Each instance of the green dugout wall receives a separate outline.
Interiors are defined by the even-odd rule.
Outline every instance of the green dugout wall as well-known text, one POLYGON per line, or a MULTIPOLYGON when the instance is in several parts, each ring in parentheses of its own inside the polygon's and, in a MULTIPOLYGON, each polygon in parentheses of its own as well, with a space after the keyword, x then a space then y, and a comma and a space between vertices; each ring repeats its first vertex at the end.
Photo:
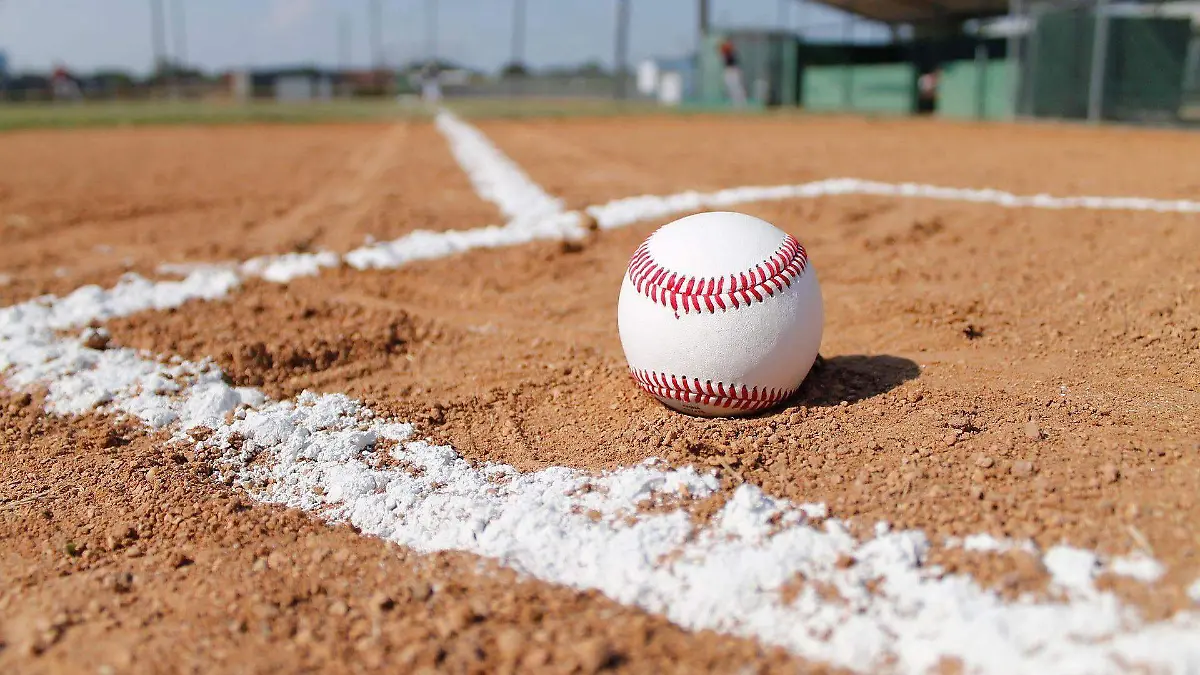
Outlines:
POLYGON ((805 109, 816 111, 837 111, 882 114, 909 114, 914 112, 916 71, 911 64, 880 64, 876 65, 812 66, 803 69, 801 102, 805 109))
POLYGON ((1129 121, 1170 121, 1180 119, 1186 101, 1200 100, 1200 81, 1200 39, 1189 20, 1169 17, 1116 14, 1109 16, 1103 72, 1093 73, 1093 52, 1098 27, 1093 8, 1049 9, 1039 5, 1032 14, 1032 31, 1012 41, 959 34, 879 45, 801 42, 794 34, 766 31, 720 31, 707 37, 700 52, 692 103, 728 105, 719 46, 727 36, 737 48, 747 95, 754 106, 800 106, 811 111, 901 115, 915 113, 918 75, 936 67, 941 69, 937 115, 949 118, 1000 120, 1018 116, 1085 119, 1091 107, 1102 119, 1129 121), (1103 87, 1102 93, 1089 91, 1095 74, 1103 87))
POLYGON ((937 115, 950 118, 999 120, 1012 118, 1015 110, 1013 98, 1015 66, 1006 60, 990 60, 986 61, 958 61, 944 65, 939 90, 937 115))

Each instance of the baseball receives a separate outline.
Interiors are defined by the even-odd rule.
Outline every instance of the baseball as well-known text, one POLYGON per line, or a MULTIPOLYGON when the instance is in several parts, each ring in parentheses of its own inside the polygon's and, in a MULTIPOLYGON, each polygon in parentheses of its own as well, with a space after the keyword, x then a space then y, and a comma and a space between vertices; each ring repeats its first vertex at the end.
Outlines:
POLYGON ((634 381, 642 388, 673 409, 700 416, 729 416, 750 414, 772 407, 791 397, 815 363, 823 331, 823 307, 818 282, 803 246, 793 237, 760 218, 733 212, 706 212, 676 220, 655 231, 634 251, 622 284, 618 305, 618 332, 634 381))

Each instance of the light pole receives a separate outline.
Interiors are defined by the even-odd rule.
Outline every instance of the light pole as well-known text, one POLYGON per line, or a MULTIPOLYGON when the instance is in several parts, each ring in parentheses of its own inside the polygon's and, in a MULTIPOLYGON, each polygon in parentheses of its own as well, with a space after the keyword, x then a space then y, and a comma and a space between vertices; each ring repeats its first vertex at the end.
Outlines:
POLYGON ((351 47, 351 26, 349 17, 343 12, 339 17, 337 28, 337 57, 339 70, 344 71, 349 68, 351 47))
POLYGON ((512 64, 517 65, 523 65, 525 45, 525 29, 526 5, 525 0, 513 0, 513 17, 511 55, 512 64))
POLYGON ((183 67, 188 61, 187 52, 186 19, 183 0, 173 0, 171 8, 175 52, 174 57, 175 62, 178 67, 183 67))
POLYGON ((374 68, 377 72, 383 69, 382 37, 381 33, 382 29, 382 13, 380 0, 370 0, 369 9, 369 35, 371 52, 372 64, 374 68))
POLYGON ((1092 57, 1088 91, 1087 110, 1087 118, 1090 123, 1100 123, 1104 113, 1105 77, 1107 69, 1110 15, 1108 10, 1109 0, 1099 0, 1098 4, 1093 7, 1094 25, 1092 44, 1092 57))
POLYGON ((150 0, 151 18, 151 35, 154 65, 154 70, 157 74, 163 70, 166 50, 164 29, 163 22, 163 9, 162 0, 150 0))
POLYGON ((629 0, 617 0, 617 20, 614 49, 615 87, 615 98, 620 99, 626 98, 626 81, 628 70, 628 38, 630 18, 630 9, 629 0))
POLYGON ((426 18, 427 22, 426 31, 426 50, 430 63, 436 62, 438 56, 437 52, 438 14, 437 0, 426 0, 426 18))

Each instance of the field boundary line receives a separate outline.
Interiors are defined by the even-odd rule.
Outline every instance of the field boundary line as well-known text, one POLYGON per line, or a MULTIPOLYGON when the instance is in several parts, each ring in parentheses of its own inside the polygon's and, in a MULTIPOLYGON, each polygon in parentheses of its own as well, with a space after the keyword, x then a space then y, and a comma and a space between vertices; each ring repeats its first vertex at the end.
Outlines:
POLYGON ((446 109, 441 109, 435 117, 435 125, 447 140, 451 151, 480 197, 495 204, 506 218, 516 220, 551 217, 563 212, 563 202, 549 194, 529 177, 516 163, 498 148, 478 129, 446 109))
POLYGON ((397 267, 419 260, 437 259, 475 249, 514 246, 540 240, 576 239, 585 235, 584 217, 593 218, 601 229, 616 229, 649 220, 714 208, 728 208, 749 203, 862 195, 902 199, 906 198, 991 205, 1012 209, 1131 211, 1158 213, 1200 214, 1200 202, 1123 196, 1058 196, 1047 194, 1022 195, 995 189, 958 188, 915 183, 891 183, 853 178, 833 178, 798 184, 771 186, 745 186, 710 192, 687 191, 666 195, 644 195, 617 199, 575 211, 563 211, 539 217, 514 218, 505 225, 495 225, 466 230, 416 230, 397 239, 365 245, 342 255, 327 251, 262 256, 241 262, 160 265, 160 272, 185 275, 201 268, 239 269, 245 275, 280 283, 299 277, 319 274, 323 269, 346 264, 357 269, 384 269, 397 267))
MULTIPOLYGON (((1140 211, 1156 213, 1200 213, 1200 202, 1136 197, 1021 195, 995 189, 957 188, 915 183, 891 183, 851 178, 834 178, 798 184, 773 186, 746 186, 710 192, 687 191, 666 195, 646 195, 617 199, 575 211, 567 211, 538 218, 515 219, 503 226, 490 226, 468 230, 418 230, 394 240, 370 244, 346 253, 339 260, 357 269, 395 268, 413 261, 438 258, 480 248, 497 248, 548 239, 570 239, 584 236, 584 217, 593 218, 601 229, 613 229, 705 209, 728 208, 749 203, 859 195, 982 204, 1017 209, 1140 211)), ((278 281, 319 273, 320 269, 340 264, 335 253, 314 253, 263 257, 244 264, 246 273, 278 281)), ((188 271, 190 267, 172 267, 167 270, 188 271)))

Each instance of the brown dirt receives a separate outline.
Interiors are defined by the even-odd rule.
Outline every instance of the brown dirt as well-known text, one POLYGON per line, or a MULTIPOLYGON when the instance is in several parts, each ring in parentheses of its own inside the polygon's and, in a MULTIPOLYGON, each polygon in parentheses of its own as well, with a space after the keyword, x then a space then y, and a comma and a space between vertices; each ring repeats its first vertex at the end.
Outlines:
MULTIPOLYGON (((273 396, 290 397, 307 388, 348 392, 483 461, 503 461, 528 470, 558 463, 601 470, 659 455, 676 464, 701 463, 790 499, 829 502, 836 516, 924 529, 935 535, 991 534, 1128 552, 1134 544, 1129 527, 1139 528, 1182 585, 1200 575, 1200 541, 1188 525, 1200 511, 1193 494, 1200 465, 1195 458, 1200 307, 1183 291, 1185 279, 1134 274, 1128 268, 1184 270, 1200 235, 1178 216, 999 210, 991 207, 846 198, 822 202, 749 206, 745 210, 787 227, 808 244, 828 310, 823 364, 786 409, 748 420, 702 420, 676 415, 636 391, 626 376, 612 312, 626 257, 654 224, 602 234, 578 253, 550 244, 487 252, 376 273, 339 272, 281 287, 261 283, 225 302, 191 305, 171 314, 134 317, 110 324, 115 342, 195 359, 210 354, 240 384, 264 385, 273 396)), ((1186 602, 1175 585, 1169 597, 1186 602)))
POLYGON ((611 667, 632 672, 731 672, 747 666, 755 672, 795 672, 798 665, 783 652, 709 633, 690 634, 657 617, 613 603, 594 593, 580 593, 520 579, 513 573, 460 554, 422 555, 358 534, 348 527, 329 527, 301 513, 254 504, 207 478, 208 471, 158 439, 99 418, 49 419, 26 397, 0 396, 0 409, 8 410, 0 427, 0 579, 0 671, 25 673, 86 672, 398 672, 593 672, 611 667))
POLYGON ((929 183, 966 188, 989 187, 1025 193, 1124 195, 1189 199, 1200 193, 1200 178, 1180 167, 1190 166, 1200 147, 1200 136, 1150 130, 1099 128, 1048 124, 1017 126, 910 119, 870 119, 787 115, 748 118, 697 116, 684 119, 664 117, 638 119, 604 118, 589 120, 499 120, 480 123, 480 128, 548 191, 564 198, 573 209, 638 194, 665 194, 687 190, 715 190, 744 185, 774 185, 840 177, 929 183))
POLYGON ((497 208, 479 200, 436 129, 427 122, 402 122, 395 125, 183 128, 20 132, 0 135, 0 156, 22 159, 0 163, 0 303, 6 304, 43 293, 66 293, 86 283, 110 284, 126 270, 150 275, 161 263, 240 260, 259 255, 318 249, 345 251, 362 245, 368 236, 384 241, 416 229, 462 229, 501 222, 497 208))
MULTIPOLYGON (((627 378, 615 327, 615 301, 627 257, 658 222, 598 234, 579 248, 544 242, 369 273, 343 269, 280 286, 255 281, 227 300, 108 322, 115 343, 196 359, 211 356, 236 380, 284 398, 306 389, 346 392, 389 414, 417 423, 420 433, 451 442, 472 461, 505 461, 527 470, 560 463, 590 469, 611 468, 652 456, 715 468, 727 489, 749 481, 778 496, 827 503, 833 515, 867 527, 881 520, 943 536, 981 533, 1033 539, 1043 548, 1065 542, 1117 555, 1146 546, 1169 570, 1161 584, 1104 582, 1157 618, 1187 604, 1182 588, 1199 577, 1200 461, 1200 311, 1191 253, 1200 247, 1197 215, 1007 210, 992 206, 856 197, 740 206, 796 234, 809 247, 828 311, 822 361, 796 399, 780 410, 746 420, 703 420, 674 414, 636 391, 627 378)), ((499 122, 483 126, 536 179, 577 206, 633 194, 791 182, 841 175, 1066 194, 1085 192, 1167 197, 1193 196, 1200 176, 1182 157, 1200 138, 1176 133, 1059 127, 1011 127, 819 119, 654 119, 641 121, 499 122)), ((985 556, 940 548, 931 561, 1010 594, 1044 589, 1046 573, 1024 555, 985 556)), ((279 523, 309 520, 280 510, 252 506, 262 519, 240 541, 277 541, 279 523)), ((180 504, 235 496, 198 480, 181 488, 180 504)), ((441 577, 488 590, 496 572, 471 577, 465 557, 441 577)), ((330 587, 374 574, 370 565, 346 563, 327 572, 330 587)), ((529 582, 530 596, 512 602, 526 612, 559 591, 529 582)), ((252 629, 221 644, 231 653, 250 654, 259 637, 252 629)), ((589 607, 570 621, 593 632, 607 621, 589 607)), ((346 635, 328 637, 329 648, 344 655, 355 641, 346 635)), ((107 462, 100 451, 85 450, 68 460, 107 462)), ((698 519, 721 503, 721 495, 694 506, 698 519)), ((384 547, 345 534, 346 547, 384 547)), ((46 585, 46 598, 77 597, 46 585)), ((484 627, 480 641, 498 640, 500 631, 484 627)), ((685 637, 700 650, 713 638, 685 637)), ((42 546, 13 531, 21 547, 42 546)), ((141 615, 113 610, 123 623, 141 615)))

